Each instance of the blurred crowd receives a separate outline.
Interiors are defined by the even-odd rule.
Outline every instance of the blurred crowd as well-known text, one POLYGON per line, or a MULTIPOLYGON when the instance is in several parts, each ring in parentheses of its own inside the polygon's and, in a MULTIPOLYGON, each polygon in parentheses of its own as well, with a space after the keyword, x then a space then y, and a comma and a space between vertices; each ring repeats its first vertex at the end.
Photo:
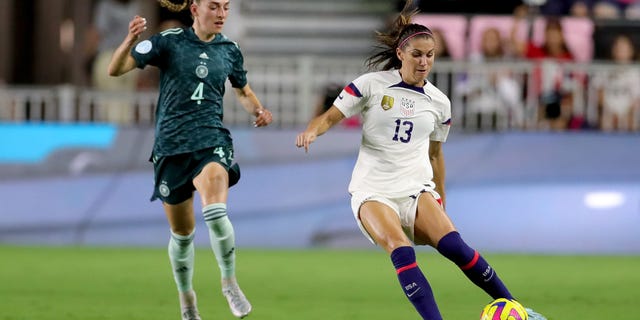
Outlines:
MULTIPOLYGON (((416 22, 431 27, 438 44, 436 54, 438 58, 430 79, 453 100, 462 101, 465 127, 481 130, 499 130, 506 117, 509 128, 520 129, 531 128, 530 119, 536 117, 535 129, 563 130, 572 129, 591 129, 623 131, 636 131, 640 130, 640 41, 640 0, 492 0, 477 2, 458 0, 436 1, 414 1, 413 5, 422 12, 416 22), (534 99, 538 109, 533 116, 527 107, 534 99), (525 72, 517 65, 524 61, 534 66, 525 72), (586 110, 586 103, 596 103, 595 107, 586 110), (461 73, 459 65, 464 65, 466 69, 461 73)), ((98 118, 121 124, 135 123, 135 116, 121 97, 137 92, 156 90, 160 76, 154 67, 119 78, 109 77, 104 71, 113 51, 120 43, 132 16, 139 12, 143 0, 93 0, 91 26, 86 32, 84 62, 88 86, 97 90, 115 93, 112 103, 106 101, 98 118)), ((187 11, 177 16, 158 6, 157 23, 151 24, 148 34, 188 25, 190 18, 187 11)), ((345 84, 331 78, 324 87, 318 88, 316 104, 310 114, 316 114, 328 106, 345 84)), ((358 127, 358 119, 348 119, 345 126, 358 127)), ((397 1, 396 11, 403 7, 405 1, 397 1)), ((224 26, 231 32, 238 28, 224 26)))
MULTIPOLYGON (((526 94, 533 95, 538 104, 536 129, 564 130, 569 129, 594 129, 624 131, 635 131, 639 130, 640 110, 640 64, 638 24, 633 28, 597 33, 594 29, 594 21, 629 21, 632 26, 635 20, 640 21, 640 0, 559 0, 549 1, 532 0, 513 4, 512 15, 494 15, 422 14, 417 21, 431 28, 439 46, 436 53, 439 61, 468 62, 470 72, 459 74, 453 72, 433 80, 454 99, 458 97, 464 100, 466 125, 478 130, 499 128, 499 117, 508 117, 509 127, 522 128, 524 124, 526 94), (527 61, 533 63, 534 67, 530 75, 521 74, 508 67, 510 62, 527 61), (595 121, 588 120, 584 106, 589 98, 597 103, 595 121), (574 67, 578 63, 589 64, 594 62, 615 67, 595 71, 574 67), (594 56, 594 48, 601 45, 599 56, 594 56), (475 66, 488 66, 474 73, 475 66)), ((440 9, 433 2, 413 1, 424 13, 440 9)), ((401 9, 406 1, 399 1, 397 8, 401 9)))

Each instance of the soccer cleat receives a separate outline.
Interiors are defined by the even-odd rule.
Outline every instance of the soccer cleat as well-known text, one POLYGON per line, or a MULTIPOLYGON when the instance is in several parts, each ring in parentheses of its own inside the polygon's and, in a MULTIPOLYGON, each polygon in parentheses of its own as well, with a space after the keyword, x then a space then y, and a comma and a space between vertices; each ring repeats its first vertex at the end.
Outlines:
POLYGON ((201 320, 197 307, 197 301, 195 292, 192 290, 185 292, 181 292, 179 293, 181 312, 182 320, 201 320))
POLYGON ((246 317, 252 310, 252 306, 251 305, 235 281, 225 284, 224 284, 222 288, 222 292, 225 297, 226 298, 232 313, 235 317, 242 318, 246 317))
POLYGON ((182 320, 201 320, 201 318, 197 309, 195 306, 191 306, 193 307, 187 307, 182 309, 182 320))
POLYGON ((547 318, 540 314, 536 312, 529 308, 525 308, 526 312, 527 312, 528 318, 530 320, 547 320, 547 318))

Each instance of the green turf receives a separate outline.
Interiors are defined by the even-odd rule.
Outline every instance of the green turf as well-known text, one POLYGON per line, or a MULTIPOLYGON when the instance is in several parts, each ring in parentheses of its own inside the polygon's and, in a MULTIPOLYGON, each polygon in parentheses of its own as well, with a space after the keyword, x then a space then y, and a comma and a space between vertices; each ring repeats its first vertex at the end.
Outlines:
MULTIPOLYGON (((0 246, 0 320, 58 320, 62 319, 179 320, 176 292, 164 249, 64 248, 44 248, 0 246)), ((402 293, 388 258, 381 250, 348 251, 314 250, 301 251, 240 249, 238 253, 238 276, 241 284, 254 306, 254 311, 248 319, 301 319, 305 320, 362 319, 419 319, 402 293)), ((640 257, 602 256, 570 256, 485 255, 514 293, 522 302, 547 315, 550 320, 623 320, 640 319, 640 257)), ((444 318, 450 320, 478 320, 480 311, 490 299, 472 284, 449 262, 429 251, 419 251, 418 258, 433 287, 444 318)), ((199 295, 199 306, 204 320, 233 319, 220 292, 217 267, 209 249, 200 248, 196 256, 195 287, 199 295)))

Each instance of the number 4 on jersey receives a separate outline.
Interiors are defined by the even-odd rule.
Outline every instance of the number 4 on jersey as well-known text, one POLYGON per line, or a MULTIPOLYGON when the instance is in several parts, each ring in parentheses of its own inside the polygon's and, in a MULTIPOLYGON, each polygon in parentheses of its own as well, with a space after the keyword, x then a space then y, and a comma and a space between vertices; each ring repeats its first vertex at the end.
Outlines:
POLYGON ((193 92, 191 96, 191 100, 193 100, 197 101, 197 104, 200 105, 202 100, 204 100, 204 93, 203 95, 204 83, 202 82, 201 81, 193 92))

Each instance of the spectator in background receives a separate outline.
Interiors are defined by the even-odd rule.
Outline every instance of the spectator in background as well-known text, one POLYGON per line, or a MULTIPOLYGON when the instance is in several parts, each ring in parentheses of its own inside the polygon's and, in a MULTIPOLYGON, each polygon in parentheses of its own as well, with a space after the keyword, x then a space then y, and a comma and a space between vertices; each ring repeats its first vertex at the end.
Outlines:
POLYGON ((435 54, 436 58, 443 59, 441 58, 449 59, 451 58, 446 39, 443 33, 440 29, 435 28, 432 30, 434 39, 436 42, 435 54))
MULTIPOLYGON (((445 37, 443 31, 437 28, 431 29, 436 46, 435 47, 434 54, 436 58, 446 61, 451 59, 451 54, 450 54, 448 45, 445 37)), ((453 85, 454 85, 453 76, 450 72, 434 72, 436 71, 430 73, 429 77, 429 81, 430 81, 446 94, 451 94, 453 85)))
POLYGON ((614 40, 611 48, 610 59, 617 67, 613 70, 608 70, 595 75, 594 81, 597 89, 598 87, 598 101, 600 113, 600 128, 605 131, 622 130, 626 130, 633 131, 638 130, 638 123, 637 118, 640 111, 640 90, 638 90, 640 82, 640 71, 637 66, 633 67, 634 60, 636 52, 630 36, 620 34, 614 40))
POLYGON ((540 13, 545 16, 565 16, 569 15, 578 16, 589 16, 589 9, 593 1, 594 0, 548 0, 544 4, 540 6, 540 13))
POLYGON ((517 56, 538 62, 534 71, 533 83, 529 83, 530 89, 539 97, 540 107, 540 123, 542 128, 549 128, 555 130, 562 130, 567 128, 573 112, 573 101, 572 90, 577 83, 571 74, 563 70, 563 64, 574 61, 573 55, 570 51, 565 40, 560 20, 556 18, 547 18, 544 34, 544 42, 539 46, 530 41, 520 41, 517 29, 520 18, 516 17, 511 34, 511 42, 517 56))
POLYGON ((580 17, 585 17, 592 16, 597 19, 618 19, 623 18, 632 19, 636 19, 640 18, 640 1, 636 0, 549 0, 540 7, 540 13, 545 16, 563 16, 568 15, 580 17))
MULTIPOLYGON (((458 91, 466 98, 467 116, 464 120, 475 122, 476 129, 489 128, 495 130, 501 127, 506 127, 507 122, 518 127, 522 125, 523 115, 522 93, 518 82, 513 78, 513 74, 508 69, 499 65, 493 65, 488 68, 481 68, 477 71, 466 75, 458 85, 458 91)), ((486 63, 497 63, 506 61, 509 57, 507 53, 507 46, 498 29, 494 28, 487 28, 482 34, 481 51, 471 55, 469 59, 474 66, 482 66, 486 63)), ((467 122, 464 127, 468 127, 467 122)))
MULTIPOLYGON (((314 109, 314 118, 322 114, 326 111, 332 106, 334 102, 339 96, 344 87, 339 84, 334 82, 330 82, 325 86, 319 99, 314 109)), ((346 119, 341 123, 346 127, 351 128, 360 127, 360 120, 357 115, 346 119)))
POLYGON ((128 25, 130 20, 140 11, 139 4, 136 0, 99 0, 94 12, 94 32, 97 42, 97 51, 92 66, 92 82, 95 89, 103 91, 109 94, 104 99, 99 111, 100 120, 122 124, 130 124, 133 119, 132 104, 127 94, 135 91, 137 83, 137 73, 133 72, 117 78, 110 77, 107 73, 108 65, 115 50, 120 44, 124 36, 128 34, 128 25))
POLYGON ((314 113, 313 118, 323 113, 330 108, 333 103, 335 99, 337 99, 339 95, 342 90, 342 86, 334 82, 330 82, 323 88, 322 93, 319 100, 314 109, 314 113))
POLYGON ((594 18, 605 19, 617 19, 621 18, 636 19, 640 18, 640 1, 636 0, 597 0, 593 5, 593 14, 594 18))

